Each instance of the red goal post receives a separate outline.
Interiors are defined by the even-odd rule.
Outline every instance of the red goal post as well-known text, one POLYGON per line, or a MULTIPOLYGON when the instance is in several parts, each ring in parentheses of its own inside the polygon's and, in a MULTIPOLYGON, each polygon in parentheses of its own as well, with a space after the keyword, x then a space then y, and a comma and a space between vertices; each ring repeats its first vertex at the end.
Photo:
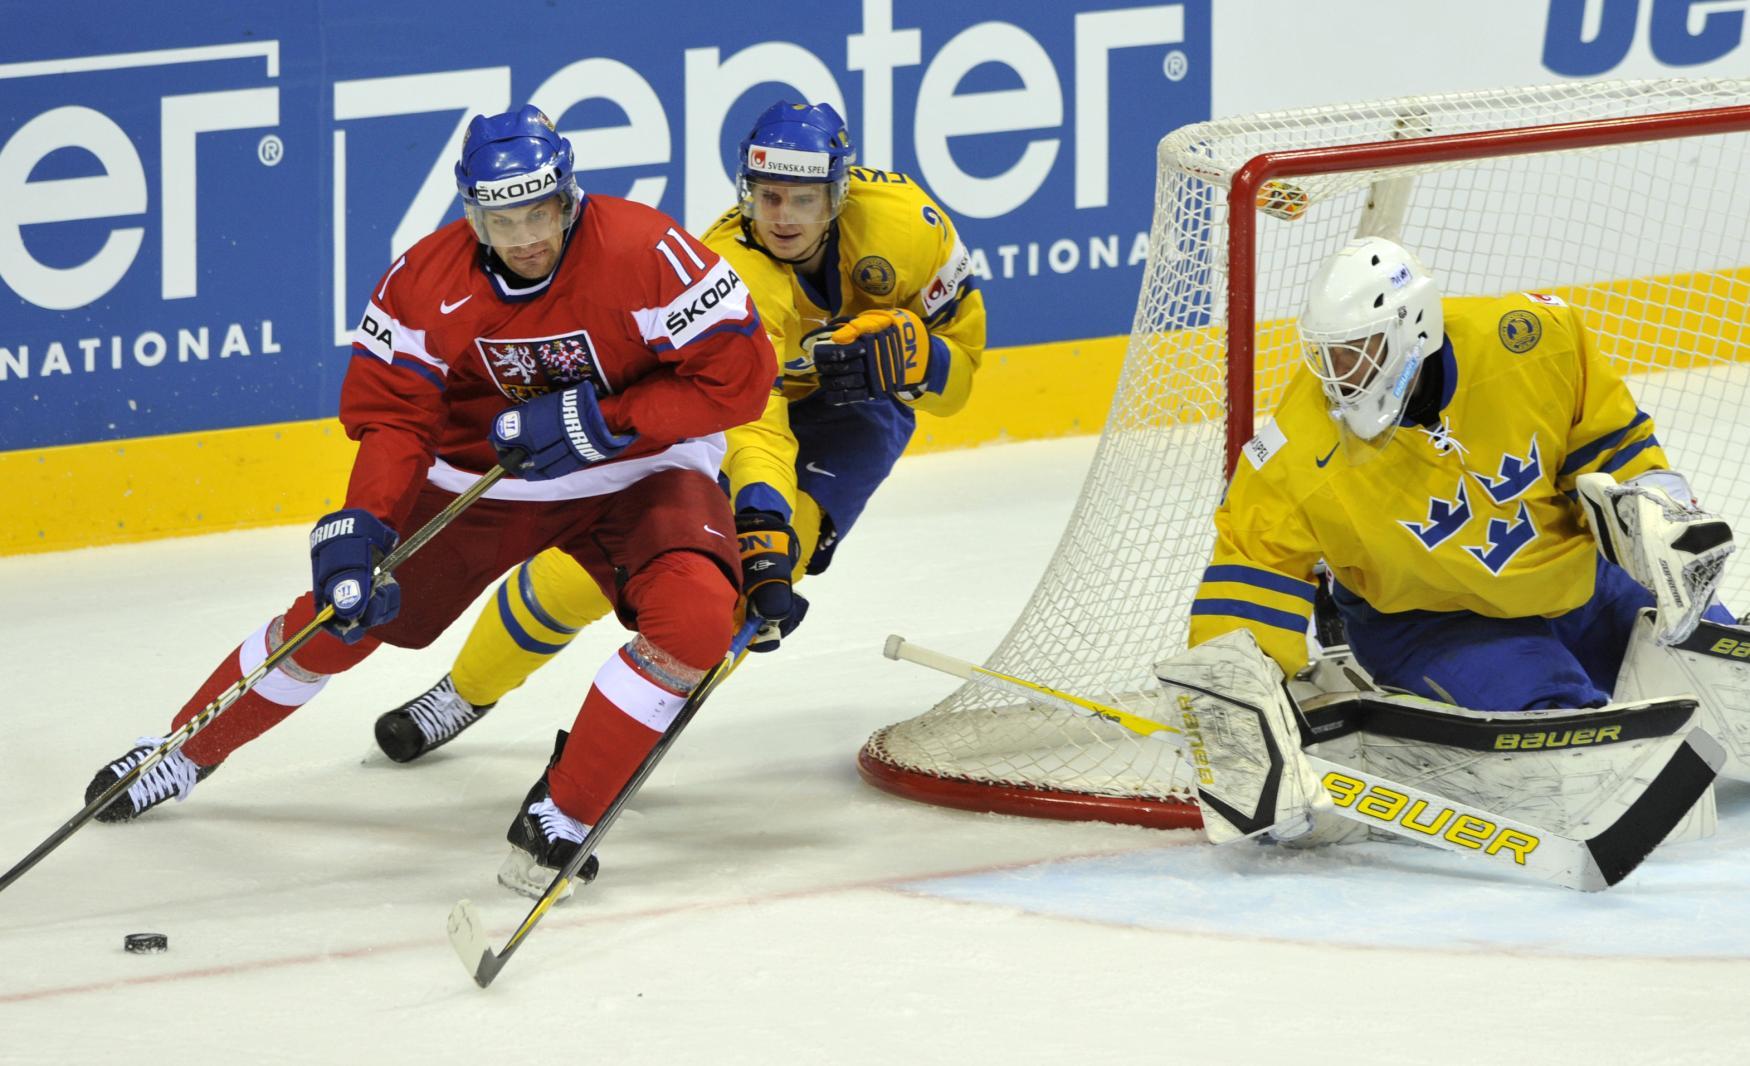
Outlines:
MULTIPOLYGON (((1572 303, 1657 423, 1661 443, 1709 508, 1750 530, 1750 474, 1740 470, 1750 449, 1750 81, 1673 80, 1586 83, 1436 95, 1218 119, 1176 130, 1161 141, 1150 250, 1124 367, 1081 496, 1042 579, 987 667, 1147 716, 1153 712, 1153 662, 1184 646, 1190 603, 1213 542, 1212 516, 1257 412, 1273 408, 1300 357, 1293 321, 1315 268, 1355 235, 1387 235, 1418 252, 1449 297, 1538 290, 1572 303)), ((1200 824, 1179 749, 1107 722, 968 683, 928 711, 875 732, 858 756, 865 780, 906 798, 974 810, 1176 828, 1200 824)), ((1750 609, 1750 564, 1742 564, 1723 589, 1729 607, 1750 609)))

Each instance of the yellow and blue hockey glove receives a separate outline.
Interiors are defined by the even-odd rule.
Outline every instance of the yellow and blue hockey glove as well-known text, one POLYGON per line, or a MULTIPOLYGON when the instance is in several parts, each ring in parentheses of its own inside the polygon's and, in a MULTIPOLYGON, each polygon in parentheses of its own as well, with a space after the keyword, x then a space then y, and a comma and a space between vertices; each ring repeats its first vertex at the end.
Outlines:
POLYGON ((828 338, 813 346, 813 359, 824 400, 833 405, 861 403, 888 396, 915 401, 931 383, 932 344, 926 328, 914 313, 903 309, 883 309, 864 312, 836 327, 828 338))
POLYGON ((741 511, 735 517, 741 561, 743 590, 749 618, 758 618, 763 624, 749 645, 750 652, 770 652, 799 624, 807 609, 807 601, 792 589, 795 568, 799 559, 800 547, 791 526, 779 514, 763 511, 741 511))

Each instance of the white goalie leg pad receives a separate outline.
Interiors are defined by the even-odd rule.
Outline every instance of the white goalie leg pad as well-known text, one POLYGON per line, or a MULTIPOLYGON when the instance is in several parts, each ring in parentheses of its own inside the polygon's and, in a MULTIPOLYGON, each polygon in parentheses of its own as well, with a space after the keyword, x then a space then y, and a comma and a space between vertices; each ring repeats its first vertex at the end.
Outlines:
POLYGON ((1177 721, 1184 731, 1189 756, 1197 777, 1197 796, 1209 840, 1221 844, 1270 832, 1279 839, 1291 839, 1311 832, 1316 818, 1333 807, 1311 765, 1302 754, 1300 723, 1279 668, 1263 653, 1249 631, 1236 630, 1157 664, 1155 673, 1162 685, 1161 721, 1177 721))
MULTIPOLYGON (((1616 824, 1692 736, 1700 716, 1692 699, 1651 699, 1592 708, 1483 713, 1412 696, 1374 693, 1307 700, 1302 710, 1310 732, 1319 739, 1306 748, 1315 762, 1353 771, 1333 789, 1336 804, 1347 812, 1374 816, 1381 830, 1414 840, 1421 833, 1429 844, 1491 847, 1484 839, 1511 845, 1501 829, 1511 827, 1587 840, 1616 824), (1438 798, 1487 814, 1493 829, 1467 822, 1458 809, 1440 809, 1438 798), (1368 789, 1370 775, 1390 781, 1391 788, 1368 789)), ((1666 842, 1711 835, 1716 823, 1713 789, 1706 786, 1663 838, 1666 842)), ((1695 742, 1712 750, 1712 741, 1703 734, 1695 742)))
MULTIPOLYGON (((1361 733, 1341 733, 1324 739, 1313 733, 1305 712, 1306 707, 1319 705, 1338 698, 1383 693, 1356 661, 1347 644, 1321 649, 1289 683, 1289 691, 1308 729, 1308 739, 1302 748, 1310 754, 1316 749, 1319 756, 1335 764, 1350 767, 1361 766, 1361 733)), ((1372 839, 1393 839, 1390 834, 1345 817, 1334 809, 1315 820, 1313 831, 1282 843, 1292 847, 1314 847, 1332 844, 1356 843, 1372 839)))
POLYGON ((1733 780, 1750 781, 1750 628, 1702 621, 1688 638, 1673 647, 1659 644, 1655 637, 1656 620, 1652 611, 1643 611, 1637 620, 1616 683, 1615 699, 1623 700, 1690 695, 1699 702, 1702 727, 1720 741, 1727 753, 1722 775, 1733 780))
POLYGON ((1722 578, 1725 562, 1736 548, 1726 521, 1691 504, 1687 485, 1678 474, 1658 470, 1620 485, 1607 474, 1584 474, 1575 481, 1578 495, 1601 554, 1655 594, 1659 618, 1658 641, 1664 644, 1678 644, 1693 632, 1722 578))

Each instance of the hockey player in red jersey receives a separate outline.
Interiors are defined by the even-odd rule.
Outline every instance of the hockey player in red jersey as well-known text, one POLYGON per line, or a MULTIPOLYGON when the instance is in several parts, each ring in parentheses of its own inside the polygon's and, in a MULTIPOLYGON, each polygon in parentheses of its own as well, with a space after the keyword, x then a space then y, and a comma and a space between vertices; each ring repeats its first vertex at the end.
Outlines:
MULTIPOLYGON (((414 648, 430 644, 500 573, 553 546, 573 556, 600 584, 634 637, 599 669, 574 723, 511 826, 512 855, 499 879, 537 896, 633 772, 706 671, 723 658, 730 644, 740 568, 731 507, 715 479, 724 451, 723 430, 759 417, 777 370, 774 352, 741 280, 728 264, 659 211, 623 199, 583 195, 573 176, 572 148, 538 109, 473 118, 455 171, 467 216, 425 237, 392 264, 370 294, 342 391, 341 422, 359 445, 342 509, 319 520, 311 537, 313 587, 224 659, 171 723, 177 729, 331 603, 336 621, 98 815, 105 821, 127 821, 170 798, 183 799, 235 750, 272 727, 382 643, 414 648), (510 473, 374 589, 371 569, 405 531, 417 529, 497 463, 510 473)), ((87 792, 88 803, 155 749, 154 738, 99 771, 87 792)))

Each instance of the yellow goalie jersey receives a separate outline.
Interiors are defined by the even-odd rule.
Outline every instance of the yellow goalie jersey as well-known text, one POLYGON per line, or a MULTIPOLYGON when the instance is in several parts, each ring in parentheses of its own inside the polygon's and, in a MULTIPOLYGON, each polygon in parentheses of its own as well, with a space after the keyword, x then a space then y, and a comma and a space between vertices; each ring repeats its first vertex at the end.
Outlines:
POLYGON ((986 342, 984 300, 971 274, 971 256, 945 212, 907 175, 853 167, 843 208, 828 241, 823 289, 803 280, 790 265, 775 260, 754 245, 739 207, 724 214, 705 232, 704 242, 729 261, 748 287, 778 356, 782 373, 762 419, 728 432, 728 450, 723 467, 734 501, 749 484, 770 485, 795 509, 797 445, 789 425, 789 404, 812 394, 818 382, 803 341, 811 332, 871 309, 902 308, 918 314, 932 339, 943 342, 950 358, 945 383, 940 392, 928 392, 906 405, 939 416, 952 415, 964 406, 986 342))
POLYGON ((1594 591, 1595 547, 1572 496, 1576 476, 1600 470, 1622 481, 1667 464, 1649 419, 1591 341, 1576 312, 1554 296, 1521 294, 1498 298, 1454 298, 1443 301, 1447 342, 1438 354, 1444 373, 1438 426, 1404 425, 1368 462, 1348 463, 1318 382, 1302 367, 1270 422, 1247 444, 1215 521, 1217 544, 1193 603, 1190 636, 1193 645, 1245 626, 1289 675, 1307 662, 1306 633, 1314 599, 1314 563, 1323 558, 1336 580, 1380 612, 1463 610, 1490 617, 1558 616, 1584 603, 1594 591))

